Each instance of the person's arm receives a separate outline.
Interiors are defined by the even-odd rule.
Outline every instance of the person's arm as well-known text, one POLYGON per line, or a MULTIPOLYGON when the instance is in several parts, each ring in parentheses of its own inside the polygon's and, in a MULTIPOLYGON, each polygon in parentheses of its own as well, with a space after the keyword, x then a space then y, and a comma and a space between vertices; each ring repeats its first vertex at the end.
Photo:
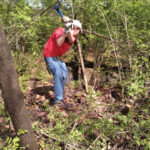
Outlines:
POLYGON ((65 31, 56 41, 57 45, 60 46, 64 43, 66 37, 68 37, 68 39, 71 45, 74 41, 74 36, 73 35, 74 31, 70 28, 68 32, 69 33, 65 33, 65 31))
POLYGON ((57 45, 60 46, 63 44, 67 35, 68 34, 64 33, 56 40, 57 45))
POLYGON ((74 39, 75 40, 73 35, 74 31, 75 30, 69 29, 68 36, 68 37, 70 44, 74 43, 74 39))

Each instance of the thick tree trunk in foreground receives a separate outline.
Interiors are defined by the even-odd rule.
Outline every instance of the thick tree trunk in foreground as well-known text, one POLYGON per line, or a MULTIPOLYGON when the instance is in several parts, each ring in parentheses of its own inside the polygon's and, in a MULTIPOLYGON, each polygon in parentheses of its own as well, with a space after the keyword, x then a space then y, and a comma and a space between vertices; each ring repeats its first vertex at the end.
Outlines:
POLYGON ((23 93, 22 93, 19 85, 18 78, 14 65, 13 57, 12 57, 10 48, 7 42, 5 34, 2 28, 1 23, 0 25, 0 88, 2 91, 2 96, 5 103, 6 108, 10 116, 14 126, 16 133, 20 130, 19 129, 27 130, 27 133, 21 135, 20 140, 21 146, 25 146, 29 145, 28 150, 36 150, 36 144, 34 134, 31 125, 31 121, 28 114, 25 106, 23 93))

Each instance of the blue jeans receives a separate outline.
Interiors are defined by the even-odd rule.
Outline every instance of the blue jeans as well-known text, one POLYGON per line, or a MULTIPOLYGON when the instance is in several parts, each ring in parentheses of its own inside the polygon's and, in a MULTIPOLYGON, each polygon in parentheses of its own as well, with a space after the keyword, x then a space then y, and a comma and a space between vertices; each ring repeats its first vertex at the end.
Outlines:
POLYGON ((54 103, 58 103, 57 102, 62 100, 64 99, 63 95, 64 91, 64 87, 66 80, 66 79, 68 75, 68 71, 65 63, 64 62, 59 60, 55 57, 45 57, 46 64, 49 70, 50 70, 54 77, 54 92, 55 96, 54 99, 54 103))

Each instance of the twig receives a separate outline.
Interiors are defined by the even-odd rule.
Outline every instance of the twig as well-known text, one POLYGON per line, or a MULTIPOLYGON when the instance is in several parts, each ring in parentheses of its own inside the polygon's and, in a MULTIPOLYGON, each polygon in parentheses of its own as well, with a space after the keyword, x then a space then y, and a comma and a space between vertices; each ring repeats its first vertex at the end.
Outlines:
POLYGON ((87 150, 90 150, 91 146, 95 144, 98 139, 99 139, 101 135, 99 135, 94 141, 88 148, 87 150))
POLYGON ((44 11, 39 14, 39 16, 41 16, 48 10, 53 6, 48 6, 50 7, 47 7, 44 11))
MULTIPOLYGON (((51 138, 53 140, 58 141, 58 139, 49 135, 42 131, 40 131, 38 132, 40 133, 36 132, 37 134, 41 134, 45 136, 46 137, 51 138)), ((65 148, 65 150, 68 150, 66 148, 69 147, 73 148, 75 150, 79 150, 79 149, 72 145, 68 144, 66 144, 65 148)))
POLYGON ((107 29, 109 33, 112 44, 114 52, 114 53, 118 67, 118 69, 120 77, 120 82, 121 80, 121 71, 119 62, 116 50, 112 37, 112 35, 109 28, 107 21, 105 16, 103 15, 107 28, 107 29))
MULTIPOLYGON (((49 135, 44 132, 39 131, 38 135, 39 134, 41 134, 47 137, 57 141, 58 139, 49 135)), ((36 133, 37 133, 37 132, 36 131, 36 133)))
MULTIPOLYGON (((128 21, 127 23, 127 18, 125 14, 125 11, 124 13, 124 20, 125 20, 124 24, 126 32, 128 45, 130 53, 132 54, 131 46, 130 39, 128 31, 128 23, 127 25, 128 21)), ((129 55, 129 60, 130 70, 131 72, 132 64, 132 58, 130 54, 129 55)))
POLYGON ((73 131, 77 125, 77 122, 79 118, 77 118, 73 127, 71 131, 73 131))
POLYGON ((68 144, 66 144, 65 149, 66 150, 67 150, 68 146, 69 147, 75 150, 79 150, 79 149, 72 145, 68 144))
POLYGON ((118 145, 117 144, 113 146, 112 149, 112 150, 116 150, 118 145))
POLYGON ((84 32, 94 35, 101 37, 110 41, 114 43, 120 47, 120 48, 124 49, 124 47, 122 47, 120 43, 118 42, 120 41, 117 41, 109 37, 102 35, 101 35, 97 33, 86 30, 83 30, 84 32))

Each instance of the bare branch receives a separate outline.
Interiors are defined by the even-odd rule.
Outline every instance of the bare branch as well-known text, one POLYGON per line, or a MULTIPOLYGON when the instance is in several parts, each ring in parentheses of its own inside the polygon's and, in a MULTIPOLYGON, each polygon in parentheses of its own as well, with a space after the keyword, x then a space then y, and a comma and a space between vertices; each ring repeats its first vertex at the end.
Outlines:
POLYGON ((121 48, 124 49, 124 47, 122 47, 120 43, 118 42, 120 41, 117 41, 113 39, 112 39, 109 37, 102 35, 101 35, 97 33, 92 32, 87 30, 83 30, 84 32, 94 35, 101 37, 110 41, 117 45, 121 48))

